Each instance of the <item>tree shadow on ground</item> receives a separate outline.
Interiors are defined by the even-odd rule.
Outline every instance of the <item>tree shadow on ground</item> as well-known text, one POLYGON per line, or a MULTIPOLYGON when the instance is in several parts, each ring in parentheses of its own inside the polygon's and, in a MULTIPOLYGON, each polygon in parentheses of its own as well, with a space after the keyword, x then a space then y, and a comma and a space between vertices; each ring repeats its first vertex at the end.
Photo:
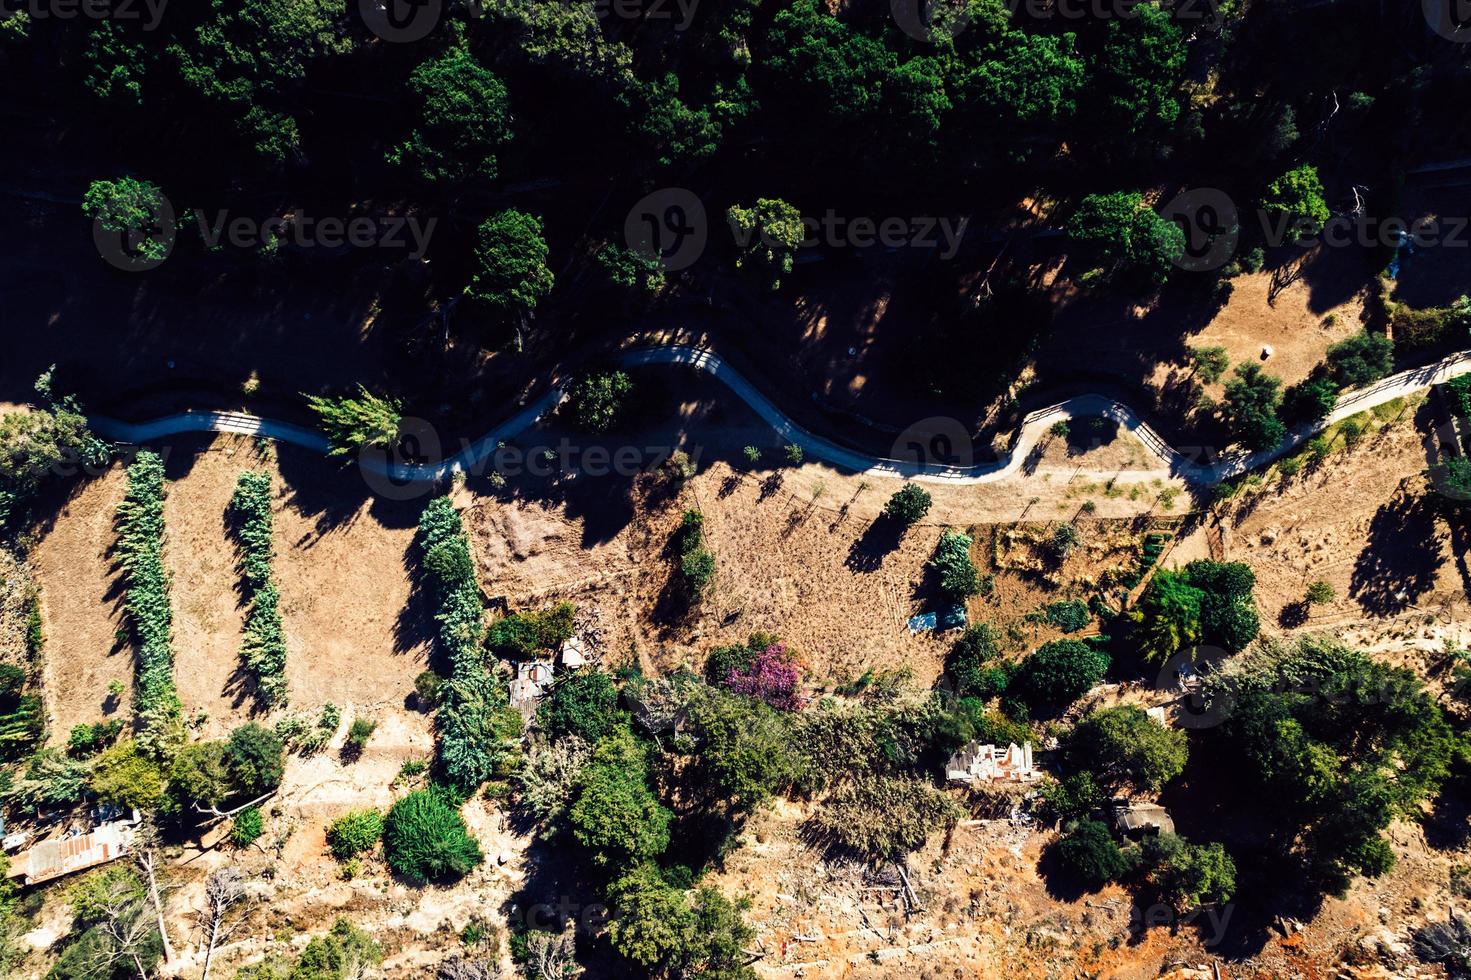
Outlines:
POLYGON ((845 559, 845 566, 854 572, 867 573, 876 571, 881 567, 885 557, 897 548, 905 529, 894 521, 882 515, 869 524, 862 536, 853 542, 845 559))
POLYGON ((1394 498, 1380 507, 1370 523, 1368 542, 1356 560, 1348 592, 1368 614, 1383 616, 1397 614, 1411 607, 1434 588, 1438 570, 1444 562, 1442 537, 1439 531, 1435 505, 1426 496, 1407 493, 1403 483, 1394 498))

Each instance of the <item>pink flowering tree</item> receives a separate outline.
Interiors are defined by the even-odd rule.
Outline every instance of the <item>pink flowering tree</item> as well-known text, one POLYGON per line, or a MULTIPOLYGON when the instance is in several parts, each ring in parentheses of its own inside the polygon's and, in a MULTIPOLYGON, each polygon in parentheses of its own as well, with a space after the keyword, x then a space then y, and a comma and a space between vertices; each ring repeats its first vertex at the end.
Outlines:
POLYGON ((780 710, 795 710, 802 705, 797 691, 800 680, 800 670, 787 654, 783 644, 776 643, 759 652, 745 669, 732 669, 723 682, 725 687, 737 693, 761 700, 780 710))

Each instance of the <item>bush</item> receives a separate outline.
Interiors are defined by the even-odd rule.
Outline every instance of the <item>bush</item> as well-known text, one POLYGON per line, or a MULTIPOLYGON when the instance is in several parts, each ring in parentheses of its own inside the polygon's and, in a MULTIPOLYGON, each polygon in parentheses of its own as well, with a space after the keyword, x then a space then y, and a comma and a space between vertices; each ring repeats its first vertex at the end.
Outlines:
POLYGON ((571 602, 562 602, 546 610, 516 613, 494 622, 487 633, 486 646, 496 656, 519 660, 534 659, 549 651, 556 651, 574 635, 575 608, 571 602))
POLYGON ((231 830, 231 842, 238 848, 247 847, 255 842, 261 835, 263 831, 263 817, 259 808, 251 806, 235 815, 231 830))
POLYGON ((1311 605, 1320 605, 1333 601, 1336 596, 1334 588, 1327 581, 1318 580, 1310 584, 1306 590, 1305 601, 1311 605))
POLYGON ((1356 388, 1369 384, 1389 374, 1393 369, 1393 342, 1385 335, 1362 332, 1330 346, 1326 355, 1326 362, 1333 379, 1343 388, 1356 388))
POLYGON ((416 676, 414 684, 416 698, 420 708, 432 708, 437 706, 444 679, 432 670, 425 670, 416 676))
POLYGON ((1104 803, 1108 797, 1089 772, 1076 772, 1068 775, 1059 781, 1046 784, 1040 792, 1039 801, 1040 810, 1045 819, 1054 823, 1066 823, 1086 817, 1104 803))
POLYGON ((1278 411, 1281 400, 1280 381, 1276 378, 1265 374, 1256 363, 1248 363, 1237 366, 1236 377, 1225 385, 1225 413, 1233 437, 1253 450, 1265 450, 1278 446, 1285 435, 1285 427, 1278 417, 1278 411))
POLYGON ((568 407, 573 423, 582 430, 594 433, 606 432, 616 424, 622 412, 625 401, 634 388, 627 374, 622 371, 608 371, 585 376, 574 383, 568 394, 568 407))
POLYGON ((1327 417, 1336 405, 1339 393, 1339 384, 1326 375, 1316 374, 1288 388, 1284 394, 1279 414, 1283 420, 1290 423, 1316 422, 1327 417))
POLYGON ((383 828, 384 849, 388 863, 395 872, 416 883, 437 882, 458 878, 479 865, 484 858, 479 845, 469 834, 461 816, 442 790, 428 789, 413 792, 399 800, 391 807, 383 828))
POLYGON ((1063 872, 1085 886, 1096 889, 1122 877, 1128 869, 1128 862, 1104 823, 1084 818, 1055 845, 1058 863, 1063 872))
POLYGON ((168 780, 170 797, 176 802, 180 810, 187 811, 195 804, 205 807, 218 807, 235 793, 225 761, 226 744, 222 741, 206 741, 188 744, 177 753, 170 768, 168 780))
POLYGON ((698 747, 698 781, 712 799, 727 803, 738 812, 750 811, 770 797, 793 776, 794 767, 791 752, 791 731, 787 716, 762 702, 719 690, 706 688, 698 691, 689 706, 689 727, 698 747))
POLYGON ((916 483, 907 483, 890 497, 883 510, 883 514, 903 527, 908 528, 924 517, 928 512, 932 503, 932 496, 916 483))
POLYGON ((333 856, 339 860, 346 860, 370 851, 375 847, 384 832, 384 817, 377 810, 353 810, 339 817, 330 824, 326 832, 326 841, 333 856))
POLYGON ((137 639, 135 696, 140 748, 160 756, 170 755, 184 740, 182 709, 173 678, 172 622, 169 595, 169 578, 162 561, 164 476, 162 459, 155 453, 142 450, 127 471, 127 488, 116 514, 117 550, 126 588, 124 606, 137 639))
POLYGON ((1187 911, 1200 905, 1230 901, 1236 890, 1236 865, 1221 844, 1195 845, 1169 835, 1161 835, 1152 848, 1165 853, 1149 877, 1164 899, 1179 910, 1187 911))
POLYGON ((1084 642, 1068 639, 1060 639, 1045 644, 1020 663, 1010 689, 1034 707, 1059 708, 1071 703, 1102 681, 1110 665, 1108 654, 1084 642))
POLYGON ((732 670, 721 680, 721 684, 732 691, 764 702, 774 708, 786 711, 796 710, 802 704, 798 694, 801 672, 782 644, 776 643, 757 654, 746 667, 732 670))
POLYGON ((271 479, 268 473, 247 473, 240 474, 230 507, 236 521, 235 534, 241 550, 241 568, 249 601, 241 658, 251 676, 264 703, 269 706, 283 706, 287 700, 285 669, 287 654, 279 608, 279 593, 273 579, 273 555, 271 497, 271 479))
POLYGON ((891 860, 923 846, 930 834, 964 815, 954 802, 927 782, 906 777, 863 774, 842 783, 820 805, 814 818, 817 827, 836 847, 871 860, 891 860))
POLYGON ((631 733, 625 730, 599 743, 580 775, 577 797, 567 815, 575 839, 589 851, 594 864, 615 867, 655 857, 667 848, 672 815, 655 797, 648 784, 648 765, 645 751, 634 739, 631 733))
POLYGON ((1087 626, 1091 618, 1087 604, 1078 599, 1047 603, 1042 610, 1044 620, 1065 633, 1078 632, 1087 626))
POLYGON ((961 603, 970 597, 983 593, 985 585, 970 557, 971 538, 958 532, 948 531, 942 533, 934 555, 928 565, 938 573, 940 591, 946 600, 953 603, 961 603))
POLYGON ((999 637, 989 624, 975 624, 967 628, 953 646, 947 658, 946 670, 960 694, 986 698, 1003 693, 1010 678, 1005 670, 997 666, 988 666, 999 657, 999 637))
POLYGON ((274 732, 255 723, 247 723, 232 730, 226 744, 224 760, 235 790, 242 795, 253 797, 278 787, 284 771, 285 750, 282 741, 274 732))
POLYGON ((618 693, 610 676, 603 672, 585 668, 557 682, 550 695, 537 709, 538 722, 553 739, 573 735, 590 742, 596 742, 611 734, 620 722, 622 714, 617 707, 618 693))
POLYGON ((164 794, 163 776, 156 762, 145 753, 137 741, 129 740, 118 744, 100 754, 93 764, 89 787, 102 801, 128 808, 150 810, 158 806, 164 794))
POLYGON ((1127 784, 1147 793, 1155 793, 1183 771, 1187 757, 1186 735, 1182 730, 1165 728, 1137 707, 1126 705, 1094 711, 1075 727, 1066 739, 1064 755, 1068 765, 1091 773, 1101 784, 1113 790, 1127 784))
POLYGON ((373 720, 363 717, 356 717, 350 726, 345 746, 350 755, 360 756, 377 727, 373 720))
POLYGON ((714 556, 707 548, 703 531, 703 514, 695 508, 684 512, 677 536, 680 550, 680 574, 686 598, 692 602, 703 596, 713 581, 716 565, 714 556))
POLYGON ((73 757, 81 759, 89 758, 111 745, 119 736, 124 726, 122 719, 117 719, 110 721, 76 725, 70 730, 68 741, 68 751, 73 757))

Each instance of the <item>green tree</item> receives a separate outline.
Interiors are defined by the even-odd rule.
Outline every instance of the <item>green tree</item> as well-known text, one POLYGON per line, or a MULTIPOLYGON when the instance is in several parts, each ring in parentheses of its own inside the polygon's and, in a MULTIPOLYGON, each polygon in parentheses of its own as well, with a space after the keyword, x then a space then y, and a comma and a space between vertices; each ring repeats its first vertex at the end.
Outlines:
POLYGON ((1149 876, 1165 899, 1182 912, 1202 905, 1229 901, 1236 893, 1236 864, 1220 843, 1197 845, 1169 835, 1161 835, 1160 841, 1166 854, 1149 876))
POLYGON ((236 727, 230 734, 225 747, 224 761, 235 791, 243 796, 254 797, 279 786, 284 772, 285 751, 280 737, 272 731, 252 722, 236 727))
POLYGON ((927 564, 938 574, 940 592, 947 602, 960 603, 987 590, 989 582, 982 579, 970 557, 971 538, 959 532, 945 531, 941 535, 934 554, 927 564))
POLYGON ((1091 819, 1083 819, 1054 845, 1059 866, 1067 874, 1089 888, 1096 889, 1122 877, 1128 869, 1128 862, 1105 824, 1091 819))
POLYGON ((733 205, 726 214, 738 245, 737 266, 774 290, 779 288, 781 277, 792 270, 795 251, 805 237, 800 211, 782 200, 761 198, 751 209, 733 205))
POLYGON ((689 724, 699 746, 699 773, 710 795, 726 802, 735 810, 750 811, 766 801, 794 775, 790 747, 791 730, 783 714, 761 701, 715 688, 701 690, 689 707, 689 724))
POLYGON ((1096 103, 1093 125, 1111 139, 1121 141, 1143 140, 1146 146, 1175 125, 1180 115, 1179 87, 1184 78, 1186 47, 1183 31, 1174 22, 1169 11, 1150 3, 1141 3, 1132 9, 1136 16, 1109 20, 1105 43, 1093 64, 1092 90, 1096 103))
POLYGON ((745 951, 755 934, 742 918, 747 903, 732 903, 713 888, 703 886, 690 895, 670 883, 655 864, 644 862, 626 871, 609 886, 609 899, 618 911, 609 924, 609 937, 615 950, 626 958, 661 975, 722 977, 732 980, 754 980, 755 974, 747 964, 745 951))
POLYGON ((1394 343, 1384 334, 1370 334, 1366 330, 1354 335, 1330 346, 1326 355, 1326 362, 1333 379, 1341 386, 1347 388, 1357 388, 1378 380, 1392 372, 1394 343))
POLYGON ((410 793, 393 804, 384 823, 383 837, 385 854, 389 865, 395 872, 416 883, 447 881, 463 876, 483 861, 483 855, 477 841, 470 836, 463 819, 442 790, 431 788, 410 793))
POLYGON ((1069 121, 1077 112, 1077 97, 1084 83, 1084 61, 1076 54, 1074 34, 1051 35, 1008 30, 984 59, 961 73, 955 83, 957 106, 965 118, 975 119, 988 129, 1012 132, 1025 128, 1044 129, 1069 121))
POLYGON ((604 371, 585 375, 573 384, 567 395, 569 413, 575 425, 585 431, 595 433, 605 432, 612 428, 620 418, 626 401, 633 391, 633 383, 624 371, 604 371))
POLYGON ((1010 673, 1005 667, 997 663, 1000 652, 1000 637, 989 624, 975 624, 966 628, 951 650, 946 661, 946 672, 954 682, 960 694, 988 698, 1004 693, 1010 680, 1010 673))
POLYGON ((1126 705, 1094 711, 1078 724, 1066 738, 1064 754, 1069 766, 1090 772, 1101 784, 1112 789, 1127 785, 1154 794, 1183 771, 1188 756, 1185 731, 1163 727, 1138 707, 1126 705))
POLYGON ((1285 427, 1278 417, 1278 409, 1281 401, 1280 380, 1264 373, 1258 364, 1246 363, 1237 366, 1234 379, 1226 382, 1224 408, 1231 435, 1255 451, 1276 448, 1285 436, 1285 427))
POLYGON ((207 808, 217 808, 235 792, 225 758, 226 744, 222 741, 207 741, 187 744, 174 757, 169 772, 169 791, 181 810, 187 811, 196 805, 207 808))
POLYGON ((516 317, 524 320, 551 291, 555 278, 546 263, 549 252, 544 236, 542 221, 537 217, 515 209, 507 209, 487 218, 477 229, 472 278, 465 291, 467 298, 499 315, 516 317))
POLYGON ((1144 204, 1142 193, 1119 191, 1114 193, 1089 195, 1082 200, 1067 225, 1068 237, 1105 264, 1137 272, 1151 281, 1164 282, 1173 262, 1184 253, 1184 235, 1179 226, 1163 218, 1144 204))
POLYGON ((1261 203, 1266 214, 1282 222, 1283 231, 1295 238, 1306 238, 1317 234, 1331 217, 1331 213, 1324 199, 1324 189, 1315 166, 1304 164, 1273 180, 1266 188, 1261 203))
POLYGON ((409 77, 409 88, 418 107, 418 122, 406 141, 388 151, 388 162, 406 167, 428 184, 456 184, 471 180, 490 181, 498 175, 496 152, 510 137, 511 114, 506 89, 499 79, 476 61, 466 47, 457 46, 417 66, 409 77))
POLYGON ((617 707, 618 693, 610 676, 603 672, 585 668, 559 681, 553 688, 550 697, 544 700, 537 710, 538 721, 552 739, 573 735, 595 743, 611 734, 620 721, 622 714, 617 707))
POLYGON ((1204 591, 1191 585, 1183 575, 1161 568, 1156 573, 1142 596, 1136 609, 1128 614, 1134 626, 1133 640, 1141 655, 1148 661, 1163 662, 1183 650, 1200 643, 1202 639, 1200 620, 1204 591))
POLYGON ((160 261, 167 257, 173 242, 173 229, 164 227, 161 223, 169 209, 160 188, 151 182, 125 176, 113 180, 93 180, 89 186, 82 201, 82 212, 109 232, 130 235, 129 240, 142 259, 160 261))
POLYGON ((665 275, 658 257, 644 255, 635 250, 622 247, 614 243, 608 243, 595 255, 598 265, 613 285, 631 294, 646 296, 657 294, 665 286, 665 275))
POLYGON ((1230 363, 1227 349, 1222 346, 1189 347, 1191 362, 1198 376, 1207 384, 1214 384, 1223 376, 1230 363))
POLYGON ((151 810, 158 806, 164 792, 163 776, 156 761, 143 752, 135 740, 127 740, 119 743, 101 753, 93 763, 89 784, 91 789, 102 801, 140 810, 151 810))
POLYGON ((1438 492, 1459 506, 1464 507, 1471 499, 1471 459, 1459 456, 1448 456, 1429 468, 1427 474, 1438 492))
POLYGON ((882 513, 905 529, 911 526, 927 515, 932 503, 932 496, 916 483, 907 483, 894 493, 886 503, 882 513))
POLYGON ((580 775, 577 797, 568 814, 574 837, 590 854, 596 864, 615 867, 656 857, 664 851, 669 841, 670 811, 660 804, 649 787, 646 750, 635 741, 631 733, 625 730, 599 743, 580 775))
POLYGON ((1058 639, 1045 644, 1020 663, 1010 689, 1034 706, 1053 708, 1067 706, 1102 681, 1111 663, 1108 654, 1084 642, 1070 639, 1058 639))
POLYGON ((1327 374, 1315 373, 1302 381, 1288 388, 1283 395, 1279 415, 1285 422, 1315 422, 1326 418, 1336 406, 1340 389, 1339 384, 1327 374))
POLYGON ((354 458, 367 449, 391 448, 397 443, 401 429, 401 404, 393 399, 377 396, 359 384, 358 395, 335 397, 306 395, 308 405, 317 415, 319 424, 326 434, 329 442, 328 455, 342 459, 354 458))

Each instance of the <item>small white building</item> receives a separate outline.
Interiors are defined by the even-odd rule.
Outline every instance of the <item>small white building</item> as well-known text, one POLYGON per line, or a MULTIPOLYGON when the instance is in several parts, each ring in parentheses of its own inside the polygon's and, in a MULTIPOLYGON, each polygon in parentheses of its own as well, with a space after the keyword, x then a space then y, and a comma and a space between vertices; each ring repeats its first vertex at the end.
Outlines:
POLYGON ((983 745, 973 741, 950 758, 946 764, 946 781, 969 784, 982 783, 1030 783, 1040 778, 1041 773, 1034 768, 1030 741, 1020 746, 1013 742, 1004 749, 994 745, 983 745))
POLYGON ((560 656, 561 666, 568 669, 575 669, 583 666, 588 663, 586 644, 579 636, 572 636, 562 646, 560 656))

